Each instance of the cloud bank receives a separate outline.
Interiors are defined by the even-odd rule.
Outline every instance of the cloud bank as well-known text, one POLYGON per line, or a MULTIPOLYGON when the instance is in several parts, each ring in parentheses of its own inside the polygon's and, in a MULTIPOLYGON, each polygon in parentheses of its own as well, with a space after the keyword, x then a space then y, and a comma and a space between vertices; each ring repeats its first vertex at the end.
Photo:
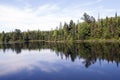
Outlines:
MULTIPOLYGON (((33 30, 49 30, 54 29, 58 26, 60 22, 64 23, 65 22, 69 22, 71 19, 75 21, 76 22, 81 18, 84 12, 86 12, 91 15, 95 16, 97 19, 98 14, 100 14, 100 17, 105 17, 106 15, 111 16, 113 16, 115 12, 120 12, 120 11, 115 9, 109 8, 107 8, 103 5, 102 4, 103 0, 95 0, 90 2, 88 1, 84 3, 77 3, 73 2, 73 5, 72 3, 65 6, 64 4, 64 0, 61 4, 58 2, 59 3, 47 3, 40 5, 36 6, 32 6, 32 4, 26 3, 26 5, 21 8, 17 6, 15 6, 0 4, 0 31, 12 31, 17 28, 17 29, 21 29, 22 31, 33 30), (64 6, 63 8, 62 5, 60 5, 63 4, 64 6)), ((18 2, 22 2, 22 0, 17 0, 18 2)))

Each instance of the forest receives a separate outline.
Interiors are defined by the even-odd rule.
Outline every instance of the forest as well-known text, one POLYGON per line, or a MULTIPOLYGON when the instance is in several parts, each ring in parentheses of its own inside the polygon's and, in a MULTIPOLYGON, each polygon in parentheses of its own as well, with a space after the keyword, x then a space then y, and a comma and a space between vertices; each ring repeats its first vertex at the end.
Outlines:
POLYGON ((1 43, 18 42, 22 42, 37 41, 35 40, 40 41, 52 41, 56 42, 60 41, 62 42, 69 41, 74 42, 74 41, 91 40, 120 40, 120 16, 116 15, 118 14, 116 12, 114 17, 107 17, 103 19, 104 18, 100 19, 98 17, 97 21, 93 16, 91 16, 86 13, 84 13, 82 18, 80 18, 84 21, 83 22, 79 22, 79 21, 76 23, 72 20, 71 19, 69 23, 67 23, 65 22, 64 24, 60 23, 58 28, 57 26, 55 30, 45 31, 36 30, 34 31, 28 31, 30 30, 22 32, 20 29, 15 29, 14 31, 10 32, 6 32, 4 31, 0 33, 0 41, 1 43))

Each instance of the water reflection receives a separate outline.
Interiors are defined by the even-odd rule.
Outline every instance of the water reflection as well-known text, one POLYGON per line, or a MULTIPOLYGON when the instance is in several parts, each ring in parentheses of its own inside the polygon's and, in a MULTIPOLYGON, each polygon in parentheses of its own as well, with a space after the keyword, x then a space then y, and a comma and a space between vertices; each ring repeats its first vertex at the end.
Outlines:
POLYGON ((83 65, 84 63, 86 68, 90 66, 90 65, 95 63, 98 58, 99 62, 101 62, 101 60, 105 60, 109 62, 113 62, 115 61, 117 66, 119 65, 120 59, 120 44, 116 43, 86 43, 74 44, 76 43, 72 44, 67 44, 59 43, 61 44, 52 43, 36 42, 32 43, 25 43, 17 44, 19 43, 11 44, 4 44, 0 45, 0 48, 4 51, 2 52, 7 53, 6 49, 7 50, 10 49, 17 54, 21 53, 22 50, 28 49, 29 51, 34 50, 38 50, 40 51, 42 49, 50 49, 56 52, 57 55, 61 57, 62 60, 64 55, 66 59, 70 59, 69 58, 74 62, 76 58, 83 59, 84 59, 83 63, 83 65))
MULTIPOLYGON (((49 55, 50 51, 49 49, 44 49, 46 50, 41 50, 40 53, 37 51, 33 51, 29 52, 28 50, 24 50, 24 53, 19 55, 13 54, 7 54, 0 56, 0 58, 2 58, 4 59, 1 59, 0 64, 1 66, 0 71, 0 75, 8 74, 12 72, 21 71, 21 69, 26 68, 28 68, 26 69, 30 71, 32 70, 36 67, 35 66, 40 68, 42 71, 49 72, 53 70, 57 70, 54 68, 55 69, 50 68, 51 65, 47 63, 55 63, 53 62, 57 61, 57 57, 53 54, 55 53, 51 54, 50 53, 49 55), (45 64, 49 65, 49 69, 48 66, 43 65, 45 64), (51 57, 53 58, 50 58, 51 57)), ((10 50, 9 52, 11 53, 10 50)))
POLYGON ((81 43, 77 44, 75 43, 67 44, 59 43, 61 44, 53 43, 36 42, 32 43, 23 43, 17 44, 19 43, 11 44, 4 44, 0 45, 0 80, 41 80, 39 79, 46 80, 67 80, 65 79, 74 80, 72 79, 78 80, 82 79, 83 80, 90 80, 88 79, 95 80, 107 80, 105 79, 112 80, 118 80, 120 79, 119 75, 120 73, 120 69, 119 65, 120 61, 120 44, 118 43, 81 43))

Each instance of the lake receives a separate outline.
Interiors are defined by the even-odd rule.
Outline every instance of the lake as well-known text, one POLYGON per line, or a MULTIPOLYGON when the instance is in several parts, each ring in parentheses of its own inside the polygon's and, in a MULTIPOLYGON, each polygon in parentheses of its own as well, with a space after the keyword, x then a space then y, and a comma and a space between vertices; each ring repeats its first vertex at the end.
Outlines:
POLYGON ((0 80, 120 80, 120 44, 118 43, 71 43, 67 44, 59 43, 54 43, 36 42, 30 43, 23 43, 5 44, 1 44, 0 47, 0 80))

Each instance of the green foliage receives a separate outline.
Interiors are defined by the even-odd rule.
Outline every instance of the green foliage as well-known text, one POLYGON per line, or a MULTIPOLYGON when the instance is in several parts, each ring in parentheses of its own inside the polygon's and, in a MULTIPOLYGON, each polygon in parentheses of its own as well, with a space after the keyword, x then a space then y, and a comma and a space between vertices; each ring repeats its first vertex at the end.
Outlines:
POLYGON ((90 16, 86 13, 84 13, 82 18, 85 22, 89 24, 93 22, 95 19, 93 16, 90 16))
POLYGON ((99 40, 104 39, 120 39, 120 17, 116 15, 118 14, 116 12, 115 17, 107 17, 104 19, 98 19, 98 21, 96 21, 94 17, 89 15, 86 13, 84 13, 82 19, 85 21, 83 22, 78 22, 76 25, 75 22, 72 20, 71 19, 69 23, 64 22, 63 26, 61 22, 58 28, 57 26, 55 30, 47 31, 39 31, 41 30, 33 31, 21 32, 21 30, 17 29, 16 28, 13 32, 9 32, 5 33, 4 30, 1 34, 0 32, 0 42, 7 43, 11 41, 16 42, 20 41, 29 42, 31 40, 36 40, 49 41, 53 41, 55 42, 60 41, 64 42, 62 41, 68 42, 66 41, 73 42, 76 40, 82 40, 97 39, 95 40, 101 39, 99 40))
POLYGON ((79 30, 79 39, 84 40, 89 39, 90 35, 90 29, 89 25, 85 22, 81 24, 80 23, 79 30))

